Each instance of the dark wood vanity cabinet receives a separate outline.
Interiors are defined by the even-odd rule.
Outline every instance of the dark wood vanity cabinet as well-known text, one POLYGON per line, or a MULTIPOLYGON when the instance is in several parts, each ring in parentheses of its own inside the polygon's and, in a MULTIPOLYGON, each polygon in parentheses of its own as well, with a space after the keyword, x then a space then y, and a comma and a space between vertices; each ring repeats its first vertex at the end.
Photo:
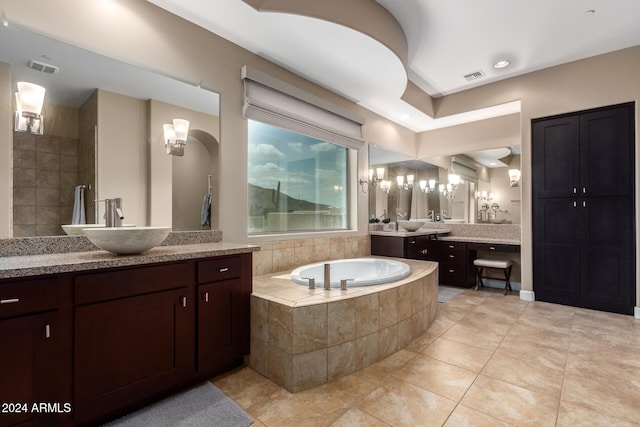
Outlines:
POLYGON ((187 262, 79 275, 75 278, 74 377, 75 406, 74 415, 76 421, 81 421, 140 403, 162 390, 170 388, 192 374, 194 367, 193 358, 195 343, 192 320, 195 312, 195 302, 189 288, 194 282, 193 266, 187 262))
POLYGON ((251 257, 233 256, 198 262, 197 270, 198 274, 198 300, 197 331, 198 338, 197 357, 197 368, 199 373, 203 375, 215 375, 242 363, 243 356, 249 353, 249 298, 251 291, 251 257))
POLYGON ((95 425, 140 407, 168 394, 208 379, 242 363, 244 355, 249 353, 249 304, 251 290, 251 252, 234 255, 73 273, 28 280, 0 280, 0 403, 29 403, 29 412, 10 414, 0 413, 0 427, 12 425, 95 425), (59 404, 59 412, 39 414, 32 412, 31 405, 38 402, 59 404))
POLYGON ((68 425, 71 421, 71 401, 72 397, 71 380, 71 317, 70 300, 70 284, 62 276, 43 279, 0 281, 0 388, 0 426, 21 425, 68 425))

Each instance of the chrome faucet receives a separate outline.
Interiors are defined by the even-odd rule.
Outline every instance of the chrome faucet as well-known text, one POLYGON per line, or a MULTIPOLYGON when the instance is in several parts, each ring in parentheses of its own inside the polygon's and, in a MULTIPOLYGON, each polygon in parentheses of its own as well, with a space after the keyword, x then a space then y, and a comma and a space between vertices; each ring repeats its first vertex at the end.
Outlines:
POLYGON ((121 227, 124 216, 122 210, 122 198, 114 198, 112 199, 105 199, 105 227, 121 227))
POLYGON ((330 273, 331 267, 330 263, 325 263, 324 266, 324 272, 323 276, 324 284, 324 289, 326 290, 330 290, 331 286, 330 281, 330 273))

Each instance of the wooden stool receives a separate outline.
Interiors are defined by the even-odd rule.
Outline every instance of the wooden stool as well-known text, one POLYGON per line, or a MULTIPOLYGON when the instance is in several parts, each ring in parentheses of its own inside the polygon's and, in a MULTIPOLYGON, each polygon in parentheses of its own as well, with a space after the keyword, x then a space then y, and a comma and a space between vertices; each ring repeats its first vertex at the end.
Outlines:
POLYGON ((513 264, 512 260, 507 260, 492 258, 479 258, 472 261, 476 269, 476 283, 475 290, 479 290, 479 287, 484 287, 482 280, 482 273, 485 268, 502 269, 505 276, 505 296, 512 290, 510 282, 510 277, 513 264))

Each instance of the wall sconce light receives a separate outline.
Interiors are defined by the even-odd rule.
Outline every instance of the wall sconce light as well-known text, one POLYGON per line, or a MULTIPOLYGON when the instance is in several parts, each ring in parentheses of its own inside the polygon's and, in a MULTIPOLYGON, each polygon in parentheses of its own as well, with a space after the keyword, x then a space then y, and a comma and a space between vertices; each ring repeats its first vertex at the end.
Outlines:
POLYGON ((487 191, 484 191, 477 193, 477 196, 478 200, 483 201, 489 201, 493 200, 493 193, 488 193, 487 191))
POLYGON ((380 190, 387 194, 389 193, 391 185, 391 182, 386 180, 384 180, 380 182, 380 190))
POLYGON ((189 121, 182 119, 174 119, 172 124, 164 124, 163 126, 165 145, 167 154, 178 156, 184 156, 184 149, 188 135, 189 125, 189 121))
POLYGON ((369 180, 360 179, 359 182, 361 186, 363 192, 366 193, 366 188, 367 189, 369 184, 376 188, 377 184, 382 182, 384 178, 385 171, 385 167, 378 167, 375 171, 375 177, 373 168, 369 169, 369 180), (365 188, 365 184, 367 185, 365 188))
POLYGON ((518 187, 519 185, 519 181, 521 177, 521 173, 519 169, 510 169, 509 171, 510 183, 510 187, 518 187))
POLYGON ((401 189, 407 190, 412 189, 414 180, 414 175, 407 175, 405 183, 405 177, 402 175, 397 176, 397 177, 398 188, 401 189))
POLYGON ((449 186, 450 185, 451 186, 450 191, 456 189, 460 182, 460 176, 456 174, 452 173, 448 175, 449 186))
POLYGON ((18 82, 17 85, 18 90, 15 94, 16 98, 16 105, 15 124, 14 129, 17 131, 41 135, 43 134, 43 118, 41 114, 46 90, 44 87, 32 83, 24 82, 18 82))
POLYGON ((419 183, 421 191, 427 193, 433 192, 436 188, 436 181, 435 179, 431 179, 429 180, 420 180, 419 183))

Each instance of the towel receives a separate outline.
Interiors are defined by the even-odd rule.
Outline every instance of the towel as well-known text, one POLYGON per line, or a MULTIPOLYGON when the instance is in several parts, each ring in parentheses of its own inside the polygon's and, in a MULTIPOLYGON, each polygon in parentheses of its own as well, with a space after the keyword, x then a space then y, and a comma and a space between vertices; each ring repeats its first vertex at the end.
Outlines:
POLYGON ((84 195, 85 185, 79 185, 75 187, 75 194, 73 211, 72 218, 72 224, 86 224, 86 220, 84 195))
POLYGON ((206 193, 203 199, 201 218, 201 225, 204 226, 210 226, 211 224, 211 193, 206 193))

